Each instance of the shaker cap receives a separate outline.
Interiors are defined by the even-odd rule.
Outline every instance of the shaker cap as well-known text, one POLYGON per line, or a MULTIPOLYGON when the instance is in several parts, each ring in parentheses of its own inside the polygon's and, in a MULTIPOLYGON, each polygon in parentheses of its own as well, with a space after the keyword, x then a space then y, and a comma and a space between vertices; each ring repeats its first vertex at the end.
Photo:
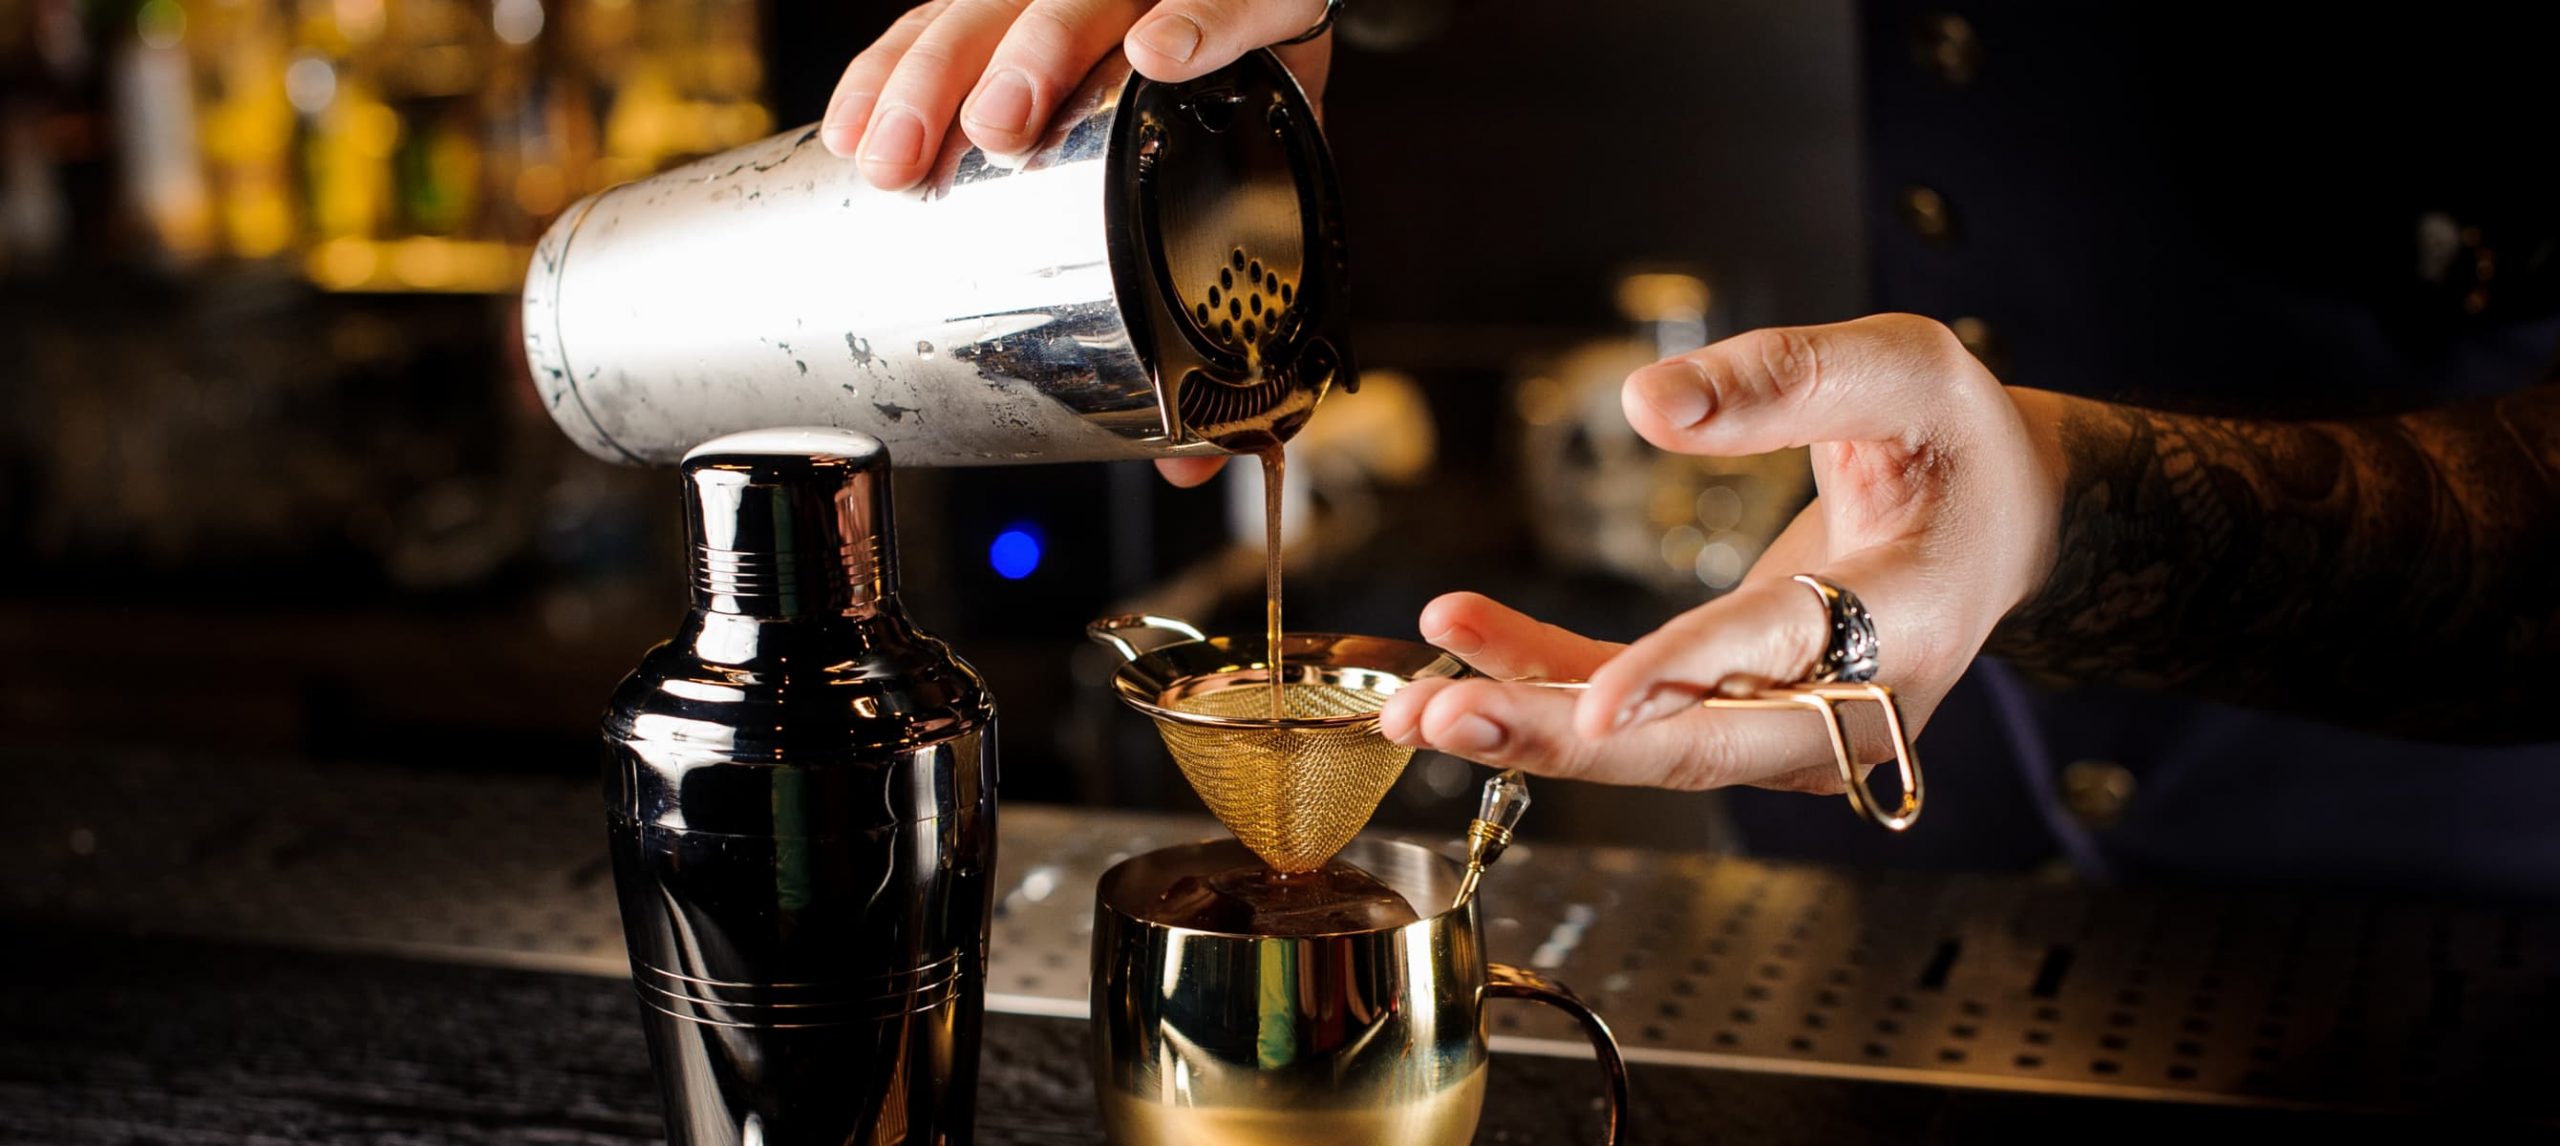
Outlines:
POLYGON ((791 427, 744 431, 706 441, 681 459, 693 590, 697 605, 714 611, 767 616, 817 615, 878 608, 895 592, 894 541, 887 448, 866 433, 823 427, 791 427))

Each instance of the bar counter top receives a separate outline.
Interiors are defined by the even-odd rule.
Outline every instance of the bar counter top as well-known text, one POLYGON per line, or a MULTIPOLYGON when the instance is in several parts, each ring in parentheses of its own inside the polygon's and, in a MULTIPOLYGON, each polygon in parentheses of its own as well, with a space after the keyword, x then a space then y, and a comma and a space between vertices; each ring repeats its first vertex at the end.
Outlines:
MULTIPOLYGON (((0 999, 0 1141, 16 1143, 637 1143, 663 1140, 657 1099, 628 986, 602 977, 398 958, 45 928, 15 930, 4 965, 12 986, 0 999)), ((2343 1116, 2018 1094, 1758 1073, 1723 1073, 1637 1065, 1631 1140, 1649 1142, 1984 1143, 2066 1132, 2081 1141, 2149 1140, 2195 1128, 2331 1133, 2351 1126, 2343 1116)), ((976 1140, 988 1146, 1057 1146, 1103 1142, 1089 1084, 1082 1022, 999 1013, 988 1018, 976 1140)), ((1540 1056, 1497 1055, 1479 1143, 1570 1143, 1596 1140, 1591 1067, 1540 1056)))
MULTIPOLYGON (((1741 860, 1535 843, 1534 815, 1486 890, 1492 954, 1573 981, 1614 1024, 1634 1070, 1629 1142, 1980 1143, 2043 1137, 2151 1143, 2198 1131, 2363 1138, 2465 1129, 2496 1141, 2560 1141, 2535 1082, 2560 1058, 2553 917, 2528 912, 2170 892, 2096 891, 1987 876, 1865 875, 1741 860)), ((47 771, 33 798, 0 808, 17 861, 0 870, 0 1142, 636 1142, 662 1136, 588 786, 564 780, 274 763, 8 753, 0 767, 47 771)), ((1206 819, 1008 805, 976 1139, 991 1144, 1100 1142, 1088 1075, 1081 966, 1092 874, 1117 853, 1214 831, 1206 819)), ((1494 1012, 1494 1072, 1478 1142, 1561 1143, 1597 1140, 1596 1072, 1577 1036, 1516 1004, 1494 1012)))

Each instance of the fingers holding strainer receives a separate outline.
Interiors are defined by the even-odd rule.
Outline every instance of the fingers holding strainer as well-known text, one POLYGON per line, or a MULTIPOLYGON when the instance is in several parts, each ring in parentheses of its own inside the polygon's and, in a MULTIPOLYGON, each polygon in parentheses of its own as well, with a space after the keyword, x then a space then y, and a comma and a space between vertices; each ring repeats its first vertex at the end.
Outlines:
POLYGON ((1576 692, 1536 684, 1474 679, 1420 682, 1399 692, 1381 713, 1381 732, 1399 744, 1436 750, 1497 768, 1516 768, 1542 777, 1690 790, 1764 784, 1835 793, 1843 791, 1829 744, 1811 725, 1772 714, 1699 708, 1605 737, 1584 737, 1573 725, 1576 692))

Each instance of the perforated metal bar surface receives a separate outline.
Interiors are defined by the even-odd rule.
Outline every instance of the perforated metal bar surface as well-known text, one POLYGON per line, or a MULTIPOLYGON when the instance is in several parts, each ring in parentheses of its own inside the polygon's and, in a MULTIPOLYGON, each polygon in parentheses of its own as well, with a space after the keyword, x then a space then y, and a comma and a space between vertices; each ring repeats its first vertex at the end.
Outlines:
MULTIPOLYGON (((2011 878, 1854 874, 1733 859, 1537 844, 1534 813, 1484 892, 1493 954, 1571 982, 1612 1021, 1631 1059, 1719 1068, 1885 1078, 1958 1086, 2323 1106, 2462 1105, 2471 1112, 2544 1117, 2529 1106, 2560 1063, 2560 915, 2400 903, 2167 892, 2101 892, 2011 878)), ((42 772, 15 785, 32 798, 0 808, 16 862, 0 866, 0 912, 127 928, 625 975, 595 789, 566 781, 216 761, 16 752, 0 766, 42 772)), ((1020 1013, 1082 1017, 1091 886, 1103 867, 1129 852, 1216 833, 1212 820, 1012 804, 1002 810, 1002 887, 989 985, 991 1006, 1020 1013)), ((1541 1008, 1496 1009, 1498 1049, 1585 1057, 1580 1035, 1541 1008)))

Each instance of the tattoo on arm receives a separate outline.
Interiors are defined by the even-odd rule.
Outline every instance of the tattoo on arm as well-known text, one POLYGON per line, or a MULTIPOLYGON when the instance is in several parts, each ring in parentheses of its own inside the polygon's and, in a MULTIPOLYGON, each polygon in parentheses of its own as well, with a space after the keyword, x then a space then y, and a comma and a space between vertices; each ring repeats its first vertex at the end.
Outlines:
POLYGON ((2190 417, 2084 401, 2070 402, 2060 434, 2069 466, 2056 566, 2044 588, 2002 623, 1986 649, 2039 676, 2067 681, 2167 688, 2400 734, 2463 740, 2545 740, 2560 732, 2560 533, 2560 380, 2493 400, 2415 414, 2350 422, 2302 423, 2190 417))

